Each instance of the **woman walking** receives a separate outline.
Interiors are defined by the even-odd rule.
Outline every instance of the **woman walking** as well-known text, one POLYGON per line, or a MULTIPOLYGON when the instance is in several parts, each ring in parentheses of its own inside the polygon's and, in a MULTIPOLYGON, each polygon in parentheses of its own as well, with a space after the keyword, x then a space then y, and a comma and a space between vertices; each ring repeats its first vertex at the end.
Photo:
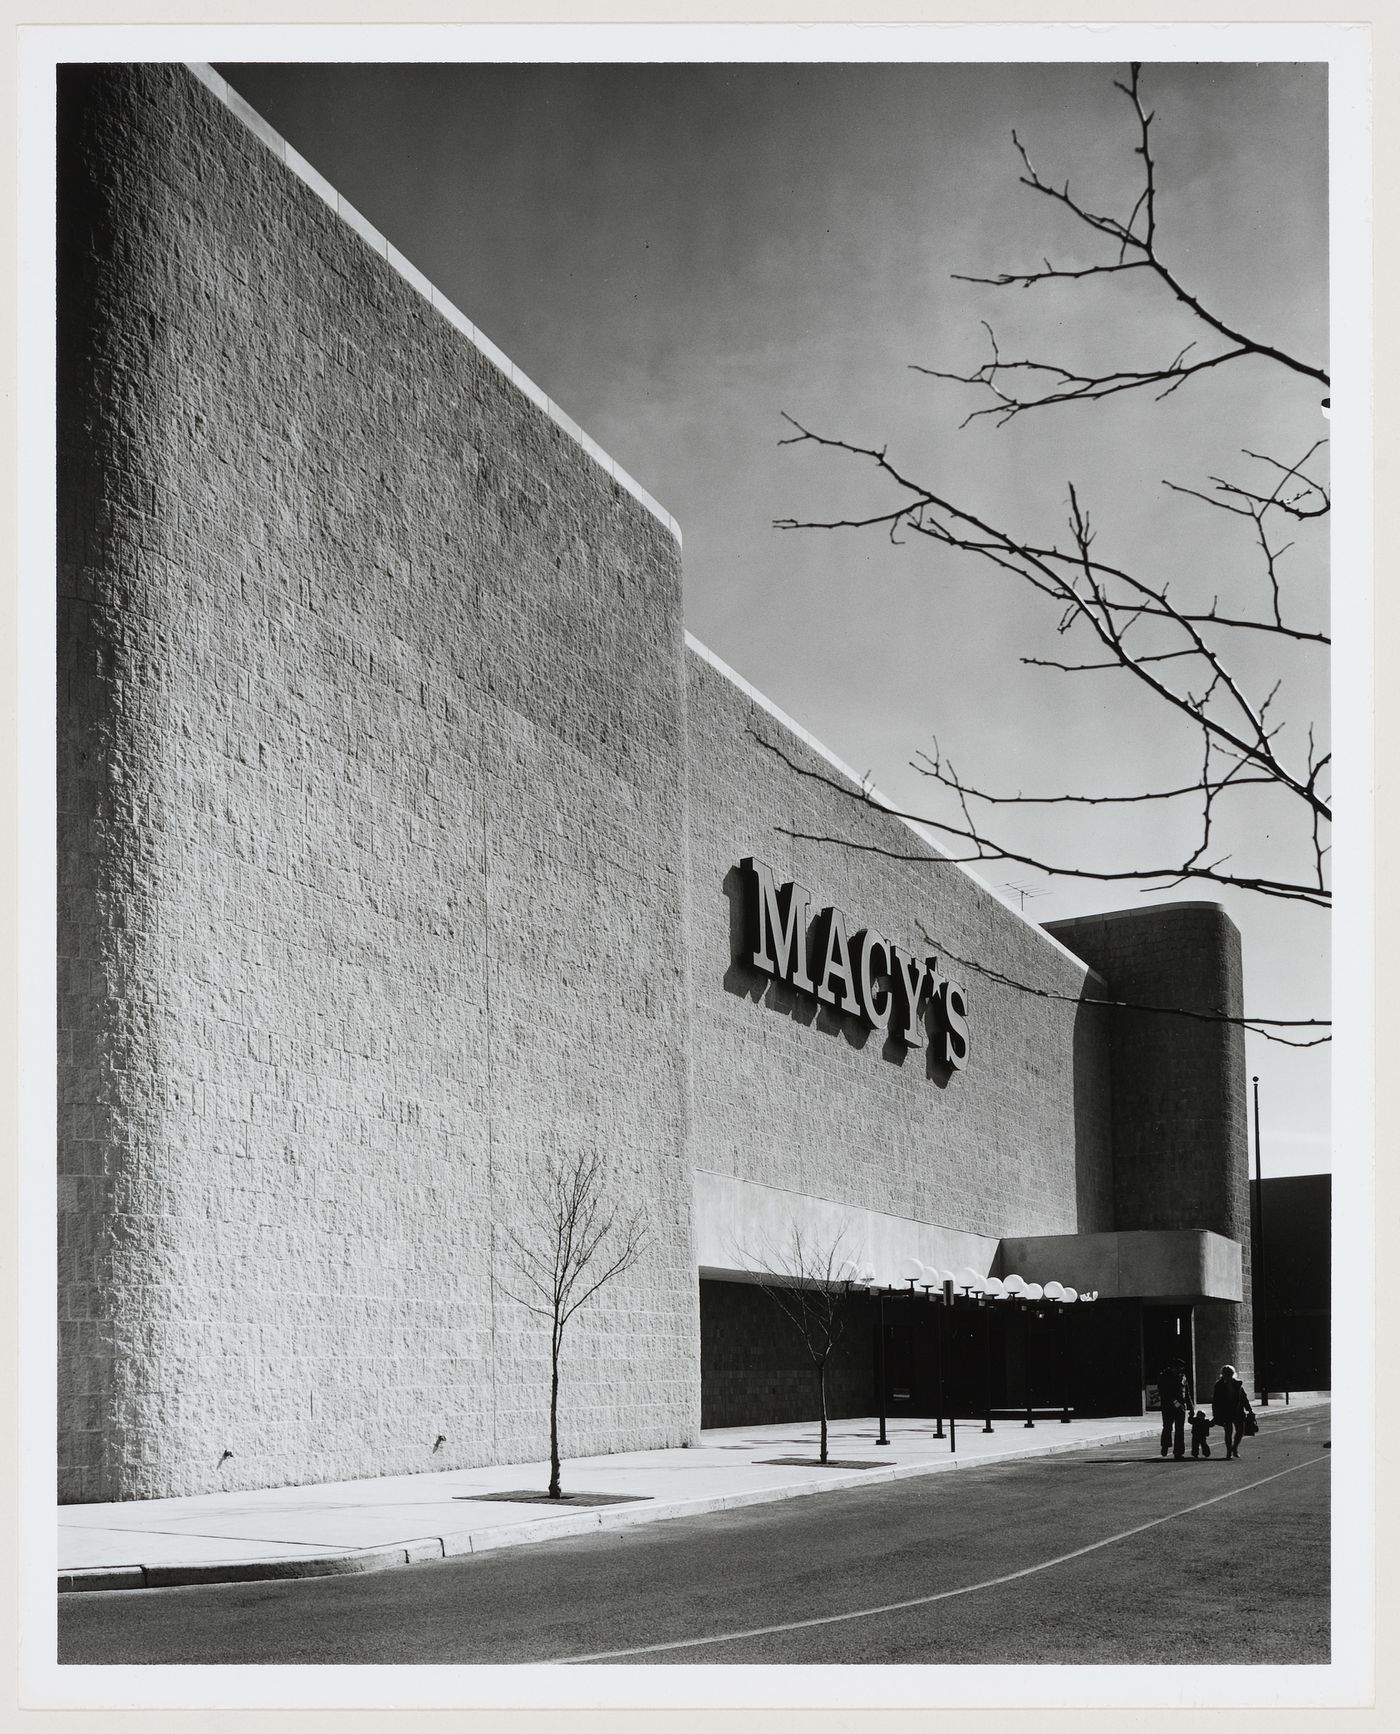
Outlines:
POLYGON ((1246 1419, 1252 1417, 1252 1409, 1244 1386, 1238 1377, 1233 1365, 1225 1364, 1212 1391, 1212 1405, 1213 1419, 1223 1427, 1226 1458, 1238 1458, 1240 1439, 1245 1431, 1246 1419))

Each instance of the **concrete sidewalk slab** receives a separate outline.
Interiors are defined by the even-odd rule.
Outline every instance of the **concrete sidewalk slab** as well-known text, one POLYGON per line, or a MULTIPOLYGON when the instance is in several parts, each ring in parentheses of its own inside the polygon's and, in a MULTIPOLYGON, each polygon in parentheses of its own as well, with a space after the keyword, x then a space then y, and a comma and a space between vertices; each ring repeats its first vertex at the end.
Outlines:
MULTIPOLYGON (((816 1424, 713 1430, 701 1434, 698 1446, 573 1459, 564 1464, 565 1491, 600 1495, 620 1502, 541 1512, 539 1503, 504 1499, 500 1495, 547 1484, 547 1464, 507 1465, 360 1481, 113 1504, 68 1505, 59 1508, 59 1590, 144 1588, 360 1572, 888 1481, 1117 1443, 1155 1452, 1158 1419, 1148 1416, 1024 1424, 1000 1420, 989 1435, 975 1421, 958 1426, 956 1454, 927 1420, 892 1422, 882 1448, 874 1419, 839 1420, 829 1427, 829 1456, 880 1464, 868 1469, 792 1461, 795 1450, 815 1458, 819 1440, 816 1424)), ((1261 1427, 1277 1427, 1292 1413, 1328 1401, 1325 1395, 1295 1396, 1292 1408, 1262 1411, 1261 1427)))

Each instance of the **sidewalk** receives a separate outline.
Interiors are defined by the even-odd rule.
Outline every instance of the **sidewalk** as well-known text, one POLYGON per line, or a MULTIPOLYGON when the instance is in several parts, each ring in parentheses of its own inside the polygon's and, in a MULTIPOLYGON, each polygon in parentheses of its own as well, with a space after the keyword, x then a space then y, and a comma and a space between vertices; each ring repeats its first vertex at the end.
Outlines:
MULTIPOLYGON (((554 1507, 499 1496, 528 1490, 543 1495, 549 1477, 545 1464, 507 1465, 369 1480, 120 1503, 59 1507, 58 1590, 130 1589, 363 1572, 627 1525, 692 1515, 912 1476, 1116 1443, 1146 1448, 1160 1430, 1156 1416, 1036 1421, 997 1420, 989 1436, 976 1421, 958 1425, 956 1455, 927 1420, 892 1422, 883 1448, 873 1418, 831 1422, 828 1467, 773 1459, 815 1459, 819 1437, 816 1423, 705 1431, 697 1446, 565 1460, 562 1479, 565 1495, 599 1495, 604 1502, 554 1507)), ((1273 1405, 1261 1414, 1261 1427, 1279 1426, 1286 1415, 1328 1401, 1328 1394, 1294 1394, 1291 1409, 1273 1405)))

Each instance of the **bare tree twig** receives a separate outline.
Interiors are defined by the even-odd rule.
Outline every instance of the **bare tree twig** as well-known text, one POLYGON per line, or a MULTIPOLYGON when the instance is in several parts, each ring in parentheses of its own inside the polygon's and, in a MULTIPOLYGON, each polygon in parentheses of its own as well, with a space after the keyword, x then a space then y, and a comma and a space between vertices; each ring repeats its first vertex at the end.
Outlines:
POLYGON ((1184 1018, 1193 1021, 1237 1026, 1284 1046, 1309 1049, 1330 1042, 1331 1019, 1277 1019, 1157 1005, 1142 1002, 1084 994, 1074 995, 1034 986, 971 959, 960 956, 939 943, 921 923, 920 929, 927 943, 942 957, 949 958, 959 966, 1016 991, 1035 997, 1068 1004, 1094 1006, 1106 1009, 1184 1018), (1274 1033, 1283 1030, 1324 1030, 1328 1033, 1305 1039, 1274 1033))
MULTIPOLYGON (((1307 812, 1316 878, 1304 884, 1224 873, 1201 865, 1205 852, 1199 850, 1178 868, 1109 875, 1067 869, 988 842, 968 807, 982 793, 935 763, 919 767, 954 794, 965 822, 960 828, 929 817, 924 822, 975 847, 977 860, 999 855, 1058 874, 1154 880, 1199 878, 1275 896, 1296 897, 1324 906, 1329 900, 1319 821, 1330 820, 1330 808, 1312 764, 1298 770, 1279 754, 1278 729, 1266 723, 1272 693, 1256 706, 1228 668, 1209 633, 1223 625, 1325 645, 1325 636, 1295 627, 1285 619, 1276 563, 1281 551, 1272 545, 1260 522, 1269 505, 1252 508, 1270 589, 1269 616, 1222 616, 1217 603, 1205 614, 1178 608, 1164 585, 1156 586, 1095 556, 1093 531, 1076 489, 1070 486, 1070 548, 1042 548, 1019 540, 901 473, 884 451, 817 434, 786 416, 797 432, 787 443, 811 442, 865 458, 910 497, 891 512, 856 521, 834 520, 820 526, 782 519, 781 528, 906 526, 916 533, 982 558, 1062 606, 1061 634, 1077 624, 1088 628, 1109 657, 1094 662, 1025 658, 1070 673, 1116 668, 1140 682, 1157 699, 1189 722, 1232 765, 1229 775, 1208 787, 1194 785, 1204 798, 1207 843, 1221 795, 1259 781, 1299 802, 1307 812), (1137 650, 1127 635, 1145 618, 1176 632, 1184 642, 1170 650, 1137 650), (1201 669, 1207 679, 1204 688, 1172 685, 1159 671, 1168 662, 1201 669), (1245 763, 1259 772, 1257 779, 1238 774, 1245 763)), ((1306 457, 1296 466, 1280 466, 1295 475, 1306 457)))
MULTIPOLYGON (((1144 700, 1165 741, 1179 741, 1194 761, 1192 771, 1131 792, 997 793, 961 776, 935 740, 910 762, 946 800, 945 816, 899 811, 873 795, 799 764, 759 734, 798 773, 925 830, 945 852, 938 863, 921 854, 808 829, 775 827, 796 840, 834 844, 896 860, 964 866, 1008 862, 1066 880, 1134 884, 1141 890, 1206 885, 1311 907, 1328 908, 1329 754, 1318 749, 1312 724, 1285 726, 1279 679, 1258 680, 1258 650, 1273 641, 1295 653, 1326 653, 1330 639, 1315 619, 1300 618, 1291 539, 1326 519, 1332 501, 1319 471, 1324 439, 1292 461, 1246 446, 1241 475, 1210 475, 1202 487, 1165 479, 1167 490, 1225 513, 1222 577, 1207 607, 1197 593, 1184 599, 1137 563, 1103 558, 1086 497, 1069 481, 1066 532, 1049 541, 1016 532, 891 458, 888 447, 832 437, 787 414, 783 445, 808 445, 855 460, 893 499, 863 512, 775 520, 779 530, 882 531, 899 547, 920 539, 939 553, 957 553, 1026 588, 1054 609, 1053 629, 1068 649, 1019 657, 1022 665, 1070 675, 1121 673, 1144 700), (1177 854, 1120 868, 1060 858, 996 834, 1008 809, 1130 811, 1194 801, 1197 815, 1177 854), (1296 837, 1301 865, 1282 872, 1250 872, 1233 865, 1227 837, 1296 837)), ((1045 257, 1037 267, 957 280, 1003 287, 1119 278, 1126 290, 1153 281, 1196 323, 1199 332, 1168 358, 1137 367, 1103 368, 1003 351, 992 325, 984 320, 990 354, 972 371, 914 364, 920 375, 976 388, 985 398, 962 423, 989 416, 999 426, 1023 414, 1069 403, 1101 403, 1146 389, 1161 398, 1215 371, 1249 361, 1327 389, 1324 369, 1227 321, 1188 287, 1163 253, 1152 113, 1144 104, 1139 64, 1115 85, 1131 103, 1142 176, 1126 218, 1092 208, 1071 189, 1042 175, 1013 131, 1024 186, 1064 210, 1107 247, 1107 256, 1070 268, 1045 257)), ((1289 1046, 1309 1047, 1328 1040, 1326 1020, 1215 1017, 1289 1046)), ((1104 1002, 1123 1011, 1170 1012, 1170 1008, 1104 1002)), ((996 975, 968 959, 956 960, 966 968, 996 975)), ((1022 992, 1041 991, 1000 976, 1022 992)))
POLYGON ((1096 276, 1146 272, 1155 277, 1194 318, 1233 347, 1187 364, 1188 345, 1169 364, 1133 371, 1094 375, 1031 360, 1002 361, 990 326, 993 356, 970 375, 920 366, 918 372, 987 389, 997 401, 973 415, 993 415, 1004 421, 1026 411, 1069 402, 1092 401, 1124 391, 1161 387, 1165 396, 1193 376, 1248 356, 1269 361, 1324 386, 1331 384, 1327 372, 1274 345, 1246 334, 1209 309, 1181 280, 1158 251, 1156 204, 1156 165, 1150 131, 1155 115, 1144 108, 1141 95, 1141 64, 1133 63, 1126 83, 1113 81, 1131 102, 1140 138, 1133 151, 1142 159, 1144 184, 1126 221, 1092 211, 1072 194, 1068 180, 1058 187, 1042 177, 1017 133, 1011 135, 1023 168, 1020 184, 1068 210, 1086 228, 1117 245, 1114 260, 1078 268, 1056 267, 1048 258, 1031 270, 982 275, 954 274, 956 280, 996 287, 1029 287, 1048 281, 1079 281, 1096 276), (1003 376, 1046 376, 1055 383, 1037 395, 1021 398, 1002 384, 1003 376))

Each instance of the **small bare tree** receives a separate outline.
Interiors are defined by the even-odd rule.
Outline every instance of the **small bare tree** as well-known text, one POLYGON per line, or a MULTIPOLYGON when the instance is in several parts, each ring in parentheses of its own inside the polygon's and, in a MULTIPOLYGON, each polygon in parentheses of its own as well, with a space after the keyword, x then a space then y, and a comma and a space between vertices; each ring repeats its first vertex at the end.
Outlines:
POLYGON ((796 1329, 811 1361, 817 1383, 820 1423, 820 1463, 828 1462, 827 1374, 830 1360, 849 1320, 851 1288, 861 1277, 857 1263, 845 1253, 846 1229, 828 1239, 804 1233, 794 1221, 786 1242, 777 1247, 767 1243, 760 1255, 745 1251, 743 1260, 761 1288, 796 1329))
POLYGON ((527 1224, 522 1234, 507 1226, 501 1228, 513 1280, 501 1283, 506 1293, 526 1309, 550 1321, 550 1499, 562 1498, 558 1428, 560 1361, 564 1328, 575 1313, 604 1287, 635 1264, 646 1246, 646 1213, 641 1205, 624 1216, 612 1201, 608 1165, 599 1153, 581 1149, 572 1159, 551 1156, 532 1198, 527 1224))

